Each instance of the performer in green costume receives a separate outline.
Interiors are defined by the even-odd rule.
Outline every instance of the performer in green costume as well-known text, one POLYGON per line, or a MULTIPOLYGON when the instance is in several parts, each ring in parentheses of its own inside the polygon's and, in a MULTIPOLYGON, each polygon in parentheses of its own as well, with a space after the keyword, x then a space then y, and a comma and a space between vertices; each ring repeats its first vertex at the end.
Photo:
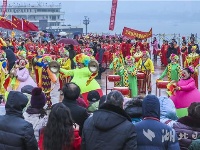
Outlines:
POLYGON ((161 80, 167 75, 169 81, 175 80, 173 81, 179 81, 179 80, 181 76, 181 67, 179 63, 178 64, 179 57, 177 55, 173 54, 172 53, 170 57, 171 63, 167 65, 167 66, 162 74, 159 79, 161 80))
POLYGON ((129 87, 129 88, 131 91, 131 97, 134 97, 138 95, 137 79, 137 69, 134 63, 135 61, 134 57, 130 56, 126 56, 125 61, 127 65, 123 67, 123 68, 120 72, 121 75, 123 75, 124 86, 129 87))

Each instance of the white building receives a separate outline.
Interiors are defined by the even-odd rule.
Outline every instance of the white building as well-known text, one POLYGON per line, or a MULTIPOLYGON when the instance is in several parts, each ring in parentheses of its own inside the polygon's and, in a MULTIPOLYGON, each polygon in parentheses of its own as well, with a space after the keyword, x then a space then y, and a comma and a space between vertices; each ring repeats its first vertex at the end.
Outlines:
MULTIPOLYGON (((14 3, 12 4, 8 4, 6 14, 7 17, 10 21, 12 15, 16 16, 16 17, 21 19, 23 18, 37 25, 38 26, 40 26, 39 22, 47 22, 47 26, 60 26, 64 24, 65 20, 64 18, 65 12, 61 11, 61 4, 55 5, 56 4, 48 5, 46 2, 45 4, 39 3, 35 5, 29 4, 18 3, 14 3)), ((0 9, 0 12, 2 12, 2 6, 0 9)))

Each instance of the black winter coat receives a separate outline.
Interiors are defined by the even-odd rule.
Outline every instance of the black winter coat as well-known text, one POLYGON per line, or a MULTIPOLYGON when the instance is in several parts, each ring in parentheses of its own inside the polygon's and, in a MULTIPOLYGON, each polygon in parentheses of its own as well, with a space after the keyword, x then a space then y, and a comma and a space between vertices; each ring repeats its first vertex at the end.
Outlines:
POLYGON ((85 121, 88 117, 89 115, 86 109, 82 107, 77 104, 76 100, 70 100, 64 99, 63 102, 64 105, 66 106, 70 109, 73 121, 79 125, 79 131, 80 131, 79 133, 81 136, 83 125, 85 121))
POLYGON ((25 100, 23 98, 20 94, 15 94, 11 91, 8 97, 9 100, 7 101, 6 106, 6 115, 2 116, 0 116, 0 150, 38 150, 38 145, 36 139, 34 135, 34 132, 32 124, 24 120, 22 116, 22 110, 26 105, 29 99, 25 100), (18 110, 21 109, 21 111, 18 110))
POLYGON ((82 136, 82 150, 135 150, 137 149, 136 134, 134 125, 131 122, 131 120, 125 112, 125 111, 113 105, 107 104, 103 104, 100 108, 100 109, 94 112, 92 116, 87 119, 84 124, 82 136))
POLYGON ((177 123, 174 124, 173 127, 175 130, 179 139, 179 143, 181 148, 181 150, 189 149, 188 148, 192 142, 192 141, 198 139, 196 138, 200 137, 200 120, 189 116, 185 116, 185 117, 180 118, 177 123))

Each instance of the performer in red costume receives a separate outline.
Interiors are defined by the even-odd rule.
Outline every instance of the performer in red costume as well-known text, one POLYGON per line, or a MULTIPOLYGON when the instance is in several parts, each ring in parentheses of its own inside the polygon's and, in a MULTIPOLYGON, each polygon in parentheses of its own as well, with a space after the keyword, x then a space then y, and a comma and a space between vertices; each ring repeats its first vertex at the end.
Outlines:
POLYGON ((123 56, 124 59, 126 56, 126 52, 127 54, 126 49, 126 39, 125 41, 121 43, 121 49, 123 56))
POLYGON ((167 40, 163 40, 163 44, 161 48, 161 62, 164 67, 166 67, 168 64, 167 53, 168 47, 169 49, 168 41, 167 40))
POLYGON ((143 51, 144 51, 144 46, 141 39, 138 39, 136 38, 137 43, 136 41, 136 47, 139 46, 140 46, 140 50, 143 51))
POLYGON ((143 50, 149 52, 150 54, 150 46, 147 40, 148 39, 144 39, 143 46, 144 47, 143 50))

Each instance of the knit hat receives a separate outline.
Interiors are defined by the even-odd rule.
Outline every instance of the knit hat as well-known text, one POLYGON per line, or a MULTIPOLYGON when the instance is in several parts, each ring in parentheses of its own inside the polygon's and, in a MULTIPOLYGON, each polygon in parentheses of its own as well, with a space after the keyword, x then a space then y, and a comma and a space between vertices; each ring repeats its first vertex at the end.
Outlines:
POLYGON ((89 102, 95 102, 99 100, 100 100, 100 96, 98 92, 94 90, 92 92, 91 90, 88 94, 87 98, 89 102))
POLYGON ((44 107, 46 103, 46 99, 45 95, 42 91, 42 89, 37 87, 38 88, 34 88, 32 91, 31 104, 31 105, 33 108, 37 108, 40 109, 44 107))

